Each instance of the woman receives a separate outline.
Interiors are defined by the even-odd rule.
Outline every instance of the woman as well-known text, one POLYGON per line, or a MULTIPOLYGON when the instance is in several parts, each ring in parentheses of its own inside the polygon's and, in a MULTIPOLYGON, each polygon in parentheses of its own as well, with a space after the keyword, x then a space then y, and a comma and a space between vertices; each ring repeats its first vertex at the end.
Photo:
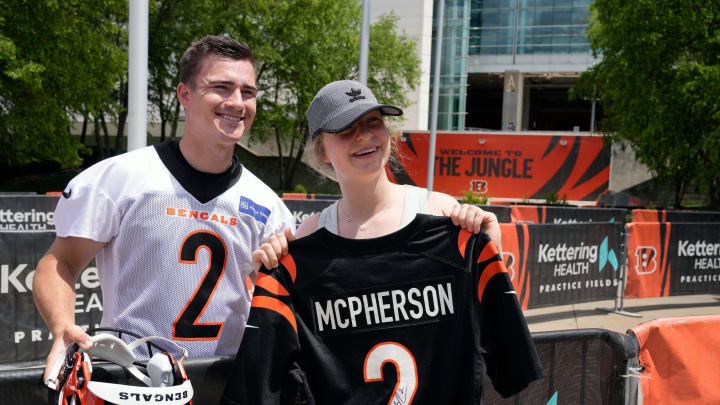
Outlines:
POLYGON ((309 217, 301 223, 294 237, 289 231, 271 238, 252 254, 256 270, 262 263, 267 269, 277 266, 278 258, 287 253, 287 241, 308 235, 324 227, 334 234, 351 239, 363 239, 379 237, 396 231, 409 223, 417 213, 449 216, 454 223, 474 233, 485 232, 500 250, 501 236, 499 224, 495 215, 472 205, 460 204, 449 195, 420 188, 395 184, 388 179, 385 169, 391 154, 391 137, 382 115, 402 116, 402 110, 394 106, 379 104, 369 88, 357 81, 342 80, 328 84, 316 94, 307 112, 313 155, 322 163, 328 165, 335 171, 343 197, 319 213, 309 217))
POLYGON ((461 205, 448 195, 390 183, 385 171, 390 154, 390 134, 381 116, 403 114, 397 107, 378 104, 370 89, 358 82, 345 80, 328 84, 314 98, 307 113, 314 152, 319 161, 331 165, 340 183, 342 199, 301 223, 289 253, 286 239, 293 239, 290 233, 278 236, 253 254, 256 267, 263 263, 269 270, 259 271, 246 330, 220 404, 360 404, 377 403, 400 404, 474 404, 479 402, 486 372, 501 395, 509 398, 544 373, 499 250, 500 228, 494 215, 467 205, 461 205), (437 215, 449 215, 461 229, 437 215), (383 374, 385 368, 394 368, 396 372, 383 374), (490 235, 470 235, 484 230, 490 235), (278 254, 282 257, 276 269, 278 254))

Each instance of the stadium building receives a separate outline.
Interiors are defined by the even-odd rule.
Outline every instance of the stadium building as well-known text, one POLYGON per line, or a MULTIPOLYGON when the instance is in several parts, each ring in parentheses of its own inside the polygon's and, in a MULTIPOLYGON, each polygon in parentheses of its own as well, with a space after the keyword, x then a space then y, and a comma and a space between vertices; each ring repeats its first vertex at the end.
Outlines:
MULTIPOLYGON (((568 92, 582 73, 595 63, 586 34, 591 0, 445 0, 444 7, 438 121, 438 130, 471 130, 482 129, 520 131, 530 130, 551 131, 592 131, 594 118, 597 114, 592 103, 584 100, 568 102, 568 92)), ((398 28, 417 41, 417 51, 422 61, 423 77, 412 98, 416 103, 406 108, 405 129, 428 129, 435 58, 434 54, 439 0, 387 0, 370 2, 371 18, 391 12, 399 18, 398 28)))

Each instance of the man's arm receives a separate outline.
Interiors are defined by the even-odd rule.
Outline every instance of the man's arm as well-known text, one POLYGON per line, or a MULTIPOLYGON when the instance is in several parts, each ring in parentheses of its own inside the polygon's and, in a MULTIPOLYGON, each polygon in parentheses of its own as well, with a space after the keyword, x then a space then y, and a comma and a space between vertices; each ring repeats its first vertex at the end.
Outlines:
POLYGON ((75 281, 83 269, 106 244, 89 239, 74 237, 57 237, 47 252, 38 263, 33 280, 33 295, 36 306, 43 319, 53 335, 53 343, 49 354, 47 358, 44 381, 48 378, 48 373, 56 357, 63 354, 65 347, 72 342, 76 342, 84 349, 88 349, 93 345, 89 337, 79 326, 75 325, 74 307, 75 303, 75 281))

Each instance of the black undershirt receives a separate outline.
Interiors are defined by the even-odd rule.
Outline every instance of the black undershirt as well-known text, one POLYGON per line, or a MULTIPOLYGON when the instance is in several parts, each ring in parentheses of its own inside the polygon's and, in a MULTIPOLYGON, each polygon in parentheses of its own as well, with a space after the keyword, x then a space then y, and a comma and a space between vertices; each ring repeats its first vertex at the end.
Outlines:
POLYGON ((232 162, 230 168, 222 173, 208 173, 197 170, 190 165, 182 154, 179 147, 179 142, 167 141, 154 146, 160 158, 163 163, 180 185, 201 203, 205 204, 221 194, 234 185, 239 179, 242 173, 242 166, 237 160, 235 156, 232 157, 232 162))

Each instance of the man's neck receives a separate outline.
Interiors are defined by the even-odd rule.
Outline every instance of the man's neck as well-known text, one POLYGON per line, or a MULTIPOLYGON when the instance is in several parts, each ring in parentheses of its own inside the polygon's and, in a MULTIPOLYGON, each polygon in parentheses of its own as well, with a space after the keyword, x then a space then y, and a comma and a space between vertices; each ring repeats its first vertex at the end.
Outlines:
POLYGON ((196 170, 207 173, 222 173, 228 170, 232 166, 233 145, 227 145, 211 144, 203 142, 197 142, 194 137, 185 135, 179 142, 180 151, 187 162, 196 170))

